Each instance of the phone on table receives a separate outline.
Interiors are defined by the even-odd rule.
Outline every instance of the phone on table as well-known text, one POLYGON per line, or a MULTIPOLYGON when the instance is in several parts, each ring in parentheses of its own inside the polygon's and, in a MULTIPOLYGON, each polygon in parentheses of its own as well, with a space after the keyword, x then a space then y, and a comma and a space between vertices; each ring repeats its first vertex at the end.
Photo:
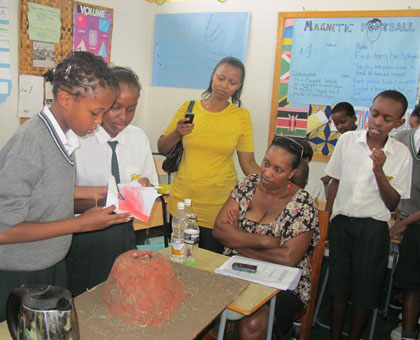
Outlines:
POLYGON ((252 265, 238 262, 234 262, 232 265, 232 269, 235 270, 247 272, 251 273, 255 273, 257 271, 257 267, 256 265, 252 265))
POLYGON ((189 112, 185 114, 185 118, 188 118, 189 120, 190 121, 185 121, 185 124, 192 124, 194 119, 194 115, 193 113, 189 113, 189 112))

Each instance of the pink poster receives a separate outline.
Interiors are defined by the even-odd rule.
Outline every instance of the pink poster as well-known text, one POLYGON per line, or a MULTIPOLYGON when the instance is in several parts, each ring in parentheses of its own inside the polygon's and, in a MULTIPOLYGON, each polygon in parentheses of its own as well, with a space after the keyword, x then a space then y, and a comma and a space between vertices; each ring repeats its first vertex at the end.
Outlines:
POLYGON ((110 10, 95 6, 75 3, 73 17, 74 22, 73 45, 73 51, 86 51, 102 56, 107 63, 109 63, 110 55, 110 42, 112 30, 112 18, 110 10))

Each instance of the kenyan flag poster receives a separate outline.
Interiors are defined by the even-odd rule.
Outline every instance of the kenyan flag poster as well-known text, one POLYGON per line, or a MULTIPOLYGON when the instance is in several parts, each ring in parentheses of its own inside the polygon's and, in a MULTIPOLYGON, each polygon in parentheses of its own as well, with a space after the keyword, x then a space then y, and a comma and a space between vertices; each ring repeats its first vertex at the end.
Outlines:
POLYGON ((282 107, 278 107, 277 113, 276 124, 276 135, 290 136, 306 138, 308 114, 308 109, 302 109, 282 107))

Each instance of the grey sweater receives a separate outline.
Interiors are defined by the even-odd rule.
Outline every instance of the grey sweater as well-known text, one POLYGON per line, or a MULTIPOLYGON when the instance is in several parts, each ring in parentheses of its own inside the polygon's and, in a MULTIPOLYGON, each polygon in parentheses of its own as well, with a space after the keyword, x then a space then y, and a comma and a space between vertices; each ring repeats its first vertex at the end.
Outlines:
POLYGON ((415 150, 414 137, 415 129, 401 131, 393 137, 402 142, 408 147, 413 158, 412 172, 411 191, 410 199, 401 199, 398 207, 401 212, 402 217, 406 217, 420 210, 420 158, 417 154, 418 150, 415 150))
MULTIPOLYGON (((66 152, 49 121, 43 113, 33 117, 19 128, 0 152, 0 232, 23 222, 47 222, 70 218, 74 216, 74 192, 75 178, 73 160, 66 152)), ((71 243, 72 235, 67 235, 34 242, 0 245, 0 270, 30 271, 44 269, 55 264, 64 258, 68 251, 71 243)))

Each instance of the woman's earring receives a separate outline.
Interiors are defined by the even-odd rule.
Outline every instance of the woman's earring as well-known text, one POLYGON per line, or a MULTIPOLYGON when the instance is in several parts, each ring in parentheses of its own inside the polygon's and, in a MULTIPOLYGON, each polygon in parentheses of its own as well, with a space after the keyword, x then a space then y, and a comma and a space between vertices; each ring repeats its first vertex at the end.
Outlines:
POLYGON ((289 189, 293 188, 292 187, 292 185, 290 181, 289 180, 287 187, 289 189))

